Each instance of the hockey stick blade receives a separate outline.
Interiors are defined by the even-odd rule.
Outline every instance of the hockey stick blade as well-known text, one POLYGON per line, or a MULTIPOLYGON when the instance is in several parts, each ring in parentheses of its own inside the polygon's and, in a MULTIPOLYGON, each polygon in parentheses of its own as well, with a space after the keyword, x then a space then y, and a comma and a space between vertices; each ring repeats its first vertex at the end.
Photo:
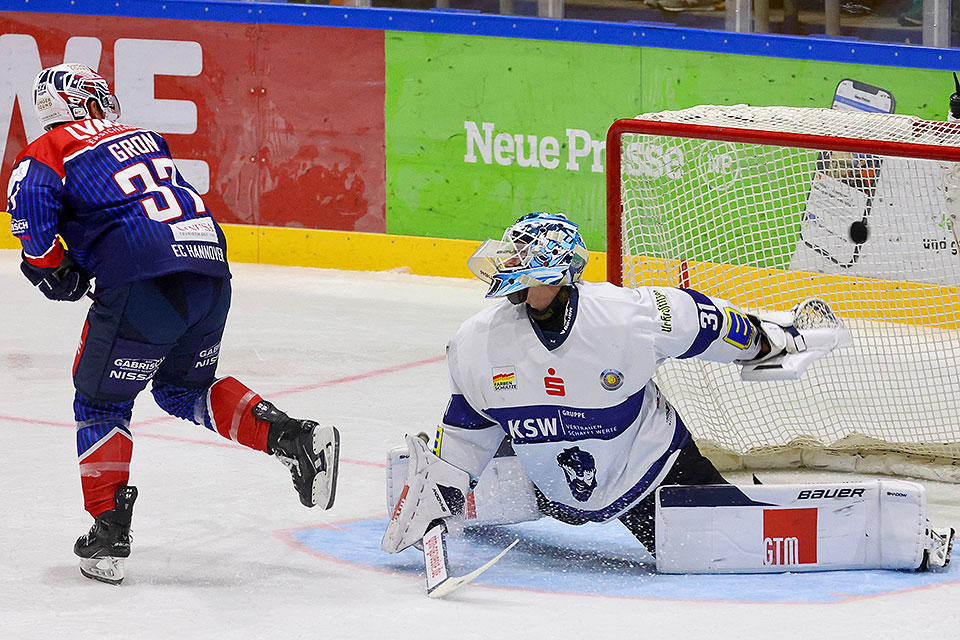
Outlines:
POLYGON ((464 585, 469 583, 478 577, 497 562, 511 549, 520 541, 516 538, 510 545, 503 550, 496 556, 482 566, 472 572, 461 577, 449 577, 428 592, 428 596, 432 598, 442 598, 448 595, 464 585))

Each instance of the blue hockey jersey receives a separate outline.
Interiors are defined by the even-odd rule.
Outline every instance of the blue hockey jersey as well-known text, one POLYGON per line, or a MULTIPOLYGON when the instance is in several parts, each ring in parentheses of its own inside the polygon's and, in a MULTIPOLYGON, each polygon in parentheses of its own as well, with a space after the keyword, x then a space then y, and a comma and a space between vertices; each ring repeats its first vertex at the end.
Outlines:
POLYGON ((157 133, 105 120, 89 119, 58 127, 29 144, 17 158, 8 187, 7 211, 12 215, 12 233, 20 239, 26 260, 38 267, 56 267, 63 258, 62 238, 77 264, 97 278, 98 291, 131 282, 184 271, 223 277, 229 276, 224 235, 195 189, 178 174, 165 140, 157 133))

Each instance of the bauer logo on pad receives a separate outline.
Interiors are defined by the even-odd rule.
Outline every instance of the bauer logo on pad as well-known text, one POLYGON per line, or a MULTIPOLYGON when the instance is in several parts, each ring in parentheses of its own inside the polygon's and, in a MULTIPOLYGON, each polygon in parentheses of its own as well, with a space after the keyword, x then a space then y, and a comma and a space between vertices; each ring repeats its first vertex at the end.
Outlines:
POLYGON ((816 508, 801 508, 799 509, 765 509, 763 515, 763 565, 817 564, 817 518, 818 512, 816 508))

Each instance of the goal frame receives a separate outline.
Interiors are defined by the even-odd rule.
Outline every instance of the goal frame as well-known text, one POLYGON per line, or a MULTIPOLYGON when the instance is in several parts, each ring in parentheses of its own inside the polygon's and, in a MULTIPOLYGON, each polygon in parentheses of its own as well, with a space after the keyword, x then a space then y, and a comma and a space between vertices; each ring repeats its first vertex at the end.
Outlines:
MULTIPOLYGON (((622 138, 623 134, 640 135, 660 135, 696 139, 770 145, 831 151, 836 151, 905 157, 930 160, 960 162, 960 147, 944 147, 928 144, 918 144, 795 133, 776 132, 741 128, 687 124, 629 118, 624 118, 614 122, 608 130, 606 141, 606 218, 607 280, 616 285, 622 285, 623 258, 622 253, 622 138)), ((931 127, 942 127, 946 123, 928 120, 931 127)))
MULTIPOLYGON (((623 285, 625 262, 623 246, 623 140, 625 135, 646 135, 798 148, 822 151, 834 151, 960 163, 960 146, 941 146, 934 144, 858 138, 828 135, 751 129, 732 126, 718 126, 642 119, 638 117, 618 119, 609 127, 606 138, 606 281, 619 286, 623 285)), ((749 456, 729 456, 724 452, 704 452, 722 469, 758 469, 784 467, 810 467, 848 472, 903 475, 955 483, 960 483, 960 461, 910 452, 883 451, 871 452, 822 448, 812 450, 802 448, 753 459, 749 456)), ((916 119, 919 132, 960 134, 960 124, 916 119)))

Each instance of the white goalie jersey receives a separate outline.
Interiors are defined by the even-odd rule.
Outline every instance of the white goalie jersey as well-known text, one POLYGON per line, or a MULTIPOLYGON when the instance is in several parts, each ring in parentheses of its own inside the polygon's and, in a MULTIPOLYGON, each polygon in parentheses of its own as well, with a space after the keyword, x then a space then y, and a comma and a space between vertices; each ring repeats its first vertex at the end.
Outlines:
POLYGON ((721 362, 751 359, 759 351, 758 329, 738 308, 728 302, 690 290, 659 288, 624 289, 608 283, 579 283, 574 287, 560 334, 546 335, 529 319, 525 306, 502 301, 467 320, 447 347, 452 396, 436 438, 434 453, 477 479, 507 433, 527 474, 556 512, 580 520, 603 522, 620 515, 655 488, 691 438, 685 426, 651 379, 664 359, 696 357, 721 362))

